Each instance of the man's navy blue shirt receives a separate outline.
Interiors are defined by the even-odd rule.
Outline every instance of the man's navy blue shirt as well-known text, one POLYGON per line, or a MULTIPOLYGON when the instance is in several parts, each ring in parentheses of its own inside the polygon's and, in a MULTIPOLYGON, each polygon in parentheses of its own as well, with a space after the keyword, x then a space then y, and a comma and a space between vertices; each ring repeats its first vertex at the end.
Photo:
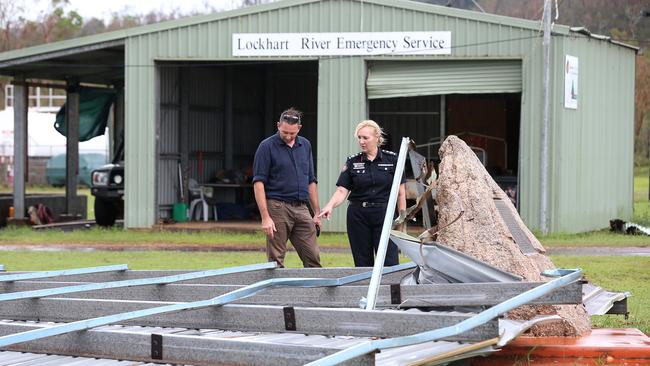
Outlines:
POLYGON ((307 202, 309 197, 308 188, 309 184, 317 181, 315 177, 311 144, 307 139, 300 136, 296 137, 293 147, 289 147, 281 138, 278 132, 261 142, 256 152, 253 167, 253 182, 260 181, 264 183, 266 198, 288 201, 302 201, 307 202))

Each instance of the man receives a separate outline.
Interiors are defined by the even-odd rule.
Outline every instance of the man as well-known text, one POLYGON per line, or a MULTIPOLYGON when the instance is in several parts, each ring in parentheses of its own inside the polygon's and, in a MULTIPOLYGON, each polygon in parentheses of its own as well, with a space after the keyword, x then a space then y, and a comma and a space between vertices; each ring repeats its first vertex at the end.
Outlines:
POLYGON ((262 220, 261 227, 266 236, 267 257, 269 261, 276 261, 279 267, 284 267, 287 240, 291 241, 305 267, 321 267, 318 246, 316 242, 316 228, 321 226, 317 216, 320 212, 317 195, 317 182, 315 176, 311 144, 307 139, 297 135, 301 128, 301 119, 302 113, 294 108, 290 108, 282 113, 277 124, 278 132, 262 141, 256 151, 253 167, 253 185, 255 197, 262 220), (314 218, 310 214, 307 204, 308 201, 314 212, 314 218))

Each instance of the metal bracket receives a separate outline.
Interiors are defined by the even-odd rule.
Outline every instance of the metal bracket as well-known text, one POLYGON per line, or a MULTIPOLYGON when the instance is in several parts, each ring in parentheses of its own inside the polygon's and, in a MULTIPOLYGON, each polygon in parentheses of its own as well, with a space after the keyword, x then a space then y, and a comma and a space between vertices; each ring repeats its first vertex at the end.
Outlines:
POLYGON ((162 360, 163 358, 163 349, 162 351, 163 338, 161 334, 151 334, 151 358, 155 360, 162 360))
POLYGON ((401 298, 401 293, 400 284, 391 284, 390 286, 391 300, 391 304, 400 304, 402 303, 401 298))
POLYGON ((285 324, 285 329, 288 331, 296 331, 297 329, 296 325, 295 312, 293 307, 283 307, 284 318, 285 324))

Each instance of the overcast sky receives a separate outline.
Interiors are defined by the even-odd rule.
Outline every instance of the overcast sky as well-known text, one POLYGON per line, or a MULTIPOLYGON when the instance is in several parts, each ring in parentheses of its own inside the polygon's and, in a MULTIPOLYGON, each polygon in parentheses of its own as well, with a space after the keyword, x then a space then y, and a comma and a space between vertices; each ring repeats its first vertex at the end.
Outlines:
MULTIPOLYGON (((75 10, 85 19, 89 19, 94 17, 106 20, 110 19, 111 14, 116 12, 124 14, 135 15, 140 15, 148 13, 151 11, 159 11, 165 13, 170 13, 175 10, 183 14, 187 14, 196 11, 206 12, 207 9, 213 8, 219 10, 229 10, 240 4, 240 0, 125 0, 69 0, 69 4, 64 9, 68 11, 75 10)), ((23 5, 27 17, 31 19, 36 19, 39 15, 47 12, 52 0, 22 0, 23 5)))

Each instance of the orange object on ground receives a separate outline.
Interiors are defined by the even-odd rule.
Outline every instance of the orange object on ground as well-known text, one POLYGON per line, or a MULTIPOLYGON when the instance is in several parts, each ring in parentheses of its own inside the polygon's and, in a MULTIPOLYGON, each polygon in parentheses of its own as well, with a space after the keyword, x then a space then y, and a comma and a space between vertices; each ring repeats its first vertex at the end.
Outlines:
POLYGON ((591 335, 576 338, 568 337, 519 337, 507 345, 500 351, 495 353, 488 357, 476 357, 471 361, 471 366, 492 366, 521 364, 542 366, 549 365, 557 366, 566 365, 627 365, 650 366, 650 338, 639 330, 632 328, 624 329, 593 329, 591 335))

